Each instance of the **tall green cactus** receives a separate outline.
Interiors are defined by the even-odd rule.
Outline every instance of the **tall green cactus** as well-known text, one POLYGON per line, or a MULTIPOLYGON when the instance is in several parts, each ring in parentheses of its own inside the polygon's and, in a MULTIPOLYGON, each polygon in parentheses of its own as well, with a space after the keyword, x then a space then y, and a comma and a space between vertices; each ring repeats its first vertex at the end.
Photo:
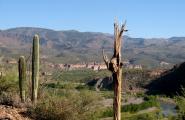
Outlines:
POLYGON ((37 35, 36 34, 33 38, 33 42, 32 57, 32 102, 34 102, 34 104, 37 100, 38 89, 39 81, 39 36, 37 35))
POLYGON ((26 84, 26 66, 25 57, 24 56, 20 56, 18 64, 19 76, 19 82, 20 96, 22 102, 25 102, 25 98, 26 84))

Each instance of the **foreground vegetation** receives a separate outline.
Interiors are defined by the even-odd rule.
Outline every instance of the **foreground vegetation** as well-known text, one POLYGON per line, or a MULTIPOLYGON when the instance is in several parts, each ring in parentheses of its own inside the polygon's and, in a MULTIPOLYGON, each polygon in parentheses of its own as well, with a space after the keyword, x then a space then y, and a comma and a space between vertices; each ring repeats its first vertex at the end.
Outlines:
MULTIPOLYGON (((72 71, 64 72, 60 74, 53 71, 52 76, 47 76, 41 76, 41 85, 39 89, 38 99, 37 104, 34 105, 30 104, 30 97, 29 87, 26 91, 26 102, 22 103, 19 97, 18 82, 17 66, 13 66, 6 68, 6 72, 0 79, 1 82, 0 87, 0 104, 3 104, 16 107, 23 107, 27 108, 27 113, 25 114, 33 119, 50 120, 98 120, 106 118, 111 118, 113 114, 112 107, 110 106, 108 107, 103 105, 101 101, 108 99, 113 99, 113 92, 107 90, 99 91, 95 91, 95 89, 84 85, 86 81, 95 77, 104 77, 111 74, 107 71, 103 71, 97 72, 89 70, 72 71), (45 83, 45 77, 48 79, 45 83), (84 76, 80 76, 81 73, 84 76)), ((185 111, 184 107, 185 103, 185 98, 182 96, 176 98, 177 106, 177 116, 163 116, 158 102, 157 101, 155 96, 140 95, 139 97, 143 97, 144 102, 137 104, 130 104, 122 106, 122 120, 157 120, 155 119, 163 120, 183 120, 185 116, 185 111), (149 108, 156 108, 152 110, 149 108)), ((138 97, 134 95, 129 94, 129 97, 138 97)))

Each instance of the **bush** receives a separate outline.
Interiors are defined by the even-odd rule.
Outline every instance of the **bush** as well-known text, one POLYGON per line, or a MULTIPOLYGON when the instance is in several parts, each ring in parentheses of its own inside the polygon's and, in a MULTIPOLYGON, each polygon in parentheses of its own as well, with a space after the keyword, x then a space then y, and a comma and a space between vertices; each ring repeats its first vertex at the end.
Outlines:
POLYGON ((101 91, 103 97, 107 99, 112 98, 114 98, 114 92, 112 91, 108 91, 104 90, 106 91, 101 91))
MULTIPOLYGON (((162 118, 162 113, 161 115, 160 111, 156 110, 158 111, 156 111, 145 113, 140 114, 139 112, 139 114, 135 113, 131 114, 133 113, 123 112, 122 111, 122 116, 121 114, 123 120, 158 120, 162 118)), ((113 109, 111 107, 107 107, 109 108, 106 108, 102 110, 99 111, 100 117, 98 118, 102 118, 113 117, 113 109)))
POLYGON ((22 103, 20 98, 18 94, 14 92, 3 92, 0 96, 0 104, 9 106, 21 108, 22 107, 28 106, 30 104, 22 103))
POLYGON ((62 83, 63 82, 58 82, 56 83, 48 83, 43 86, 47 86, 45 87, 50 88, 63 89, 73 89, 77 86, 75 84, 71 83, 66 83, 68 82, 62 83))
POLYGON ((180 120, 184 120, 185 118, 185 98, 183 97, 178 97, 177 100, 177 108, 176 106, 178 114, 177 119, 180 120))
POLYGON ((122 119, 125 120, 123 119, 128 120, 161 120, 159 119, 163 117, 157 112, 153 112, 155 113, 148 113, 140 114, 132 115, 129 117, 124 117, 122 114, 122 119))
POLYGON ((122 105, 122 110, 121 108, 122 112, 137 112, 138 112, 138 111, 146 109, 152 107, 159 107, 159 103, 157 102, 155 97, 151 96, 152 97, 145 97, 144 99, 145 101, 143 103, 139 104, 131 104, 123 106, 122 105))
POLYGON ((0 77, 0 104, 11 106, 17 107, 21 107, 22 105, 22 104, 19 97, 18 79, 17 68, 12 66, 11 67, 6 69, 6 72, 4 72, 4 75, 0 77))
POLYGON ((97 113, 98 106, 97 101, 98 101, 102 98, 100 96, 93 91, 85 91, 83 90, 74 92, 76 91, 72 90, 74 91, 64 90, 58 90, 60 91, 51 92, 51 93, 47 91, 46 92, 42 99, 41 97, 37 104, 29 109, 29 114, 31 114, 34 119, 49 120, 88 120, 86 119, 91 120, 95 119, 94 114, 97 113), (52 93, 57 93, 55 94, 52 93), (58 94, 60 93, 61 95, 58 94))
POLYGON ((109 107, 108 108, 104 108, 104 109, 100 111, 100 118, 112 117, 113 115, 113 108, 109 107))
POLYGON ((82 84, 78 85, 77 87, 74 87, 78 90, 93 90, 95 88, 90 86, 84 85, 80 85, 82 84))
POLYGON ((0 87, 0 94, 3 92, 9 92, 18 90, 18 77, 16 73, 17 72, 9 71, 8 71, 5 76, 0 77, 0 84, 1 82, 0 87))
POLYGON ((71 120, 75 119, 76 110, 75 112, 74 108, 75 109, 70 102, 71 101, 56 99, 58 98, 52 98, 52 99, 50 98, 49 100, 43 101, 38 102, 37 105, 28 110, 31 114, 33 118, 43 120, 71 120))
POLYGON ((14 106, 14 100, 12 95, 8 93, 2 92, 0 96, 0 104, 4 105, 13 106, 14 106))

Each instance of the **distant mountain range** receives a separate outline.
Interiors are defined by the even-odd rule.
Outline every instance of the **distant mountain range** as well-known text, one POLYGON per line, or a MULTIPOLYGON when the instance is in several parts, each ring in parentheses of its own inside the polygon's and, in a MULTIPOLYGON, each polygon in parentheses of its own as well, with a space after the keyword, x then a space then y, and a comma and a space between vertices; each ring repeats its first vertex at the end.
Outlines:
MULTIPOLYGON (((48 59, 50 61, 60 63, 72 63, 92 61, 96 61, 101 62, 102 60, 101 53, 102 47, 106 51, 108 55, 111 55, 113 47, 113 35, 104 33, 94 32, 81 32, 73 30, 65 31, 57 31, 48 29, 27 27, 19 27, 21 28, 16 28, 5 30, 0 30, 0 55, 6 57, 17 57, 22 54, 28 56, 30 52, 31 45, 34 34, 39 34, 40 38, 41 50, 41 55, 48 59)), ((158 38, 147 39, 143 38, 132 38, 128 36, 124 36, 122 55, 123 58, 130 60, 131 63, 136 64, 141 64, 147 67, 155 67, 160 66, 160 62, 166 62, 171 64, 171 65, 185 61, 185 37, 158 38)))

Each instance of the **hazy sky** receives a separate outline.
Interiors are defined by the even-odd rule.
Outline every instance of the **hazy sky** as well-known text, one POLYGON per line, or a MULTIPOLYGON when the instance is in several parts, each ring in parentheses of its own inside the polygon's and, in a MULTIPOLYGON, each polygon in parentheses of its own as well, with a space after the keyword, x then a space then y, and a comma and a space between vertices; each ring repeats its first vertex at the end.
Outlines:
POLYGON ((125 34, 134 37, 162 37, 181 36, 185 36, 185 0, 0 0, 0 29, 4 29, 16 27, 37 27, 48 28, 56 30, 68 30, 73 29, 81 31, 91 31, 98 32, 113 33, 113 26, 114 18, 117 17, 120 22, 126 19, 127 21, 127 27, 129 32, 125 34))

